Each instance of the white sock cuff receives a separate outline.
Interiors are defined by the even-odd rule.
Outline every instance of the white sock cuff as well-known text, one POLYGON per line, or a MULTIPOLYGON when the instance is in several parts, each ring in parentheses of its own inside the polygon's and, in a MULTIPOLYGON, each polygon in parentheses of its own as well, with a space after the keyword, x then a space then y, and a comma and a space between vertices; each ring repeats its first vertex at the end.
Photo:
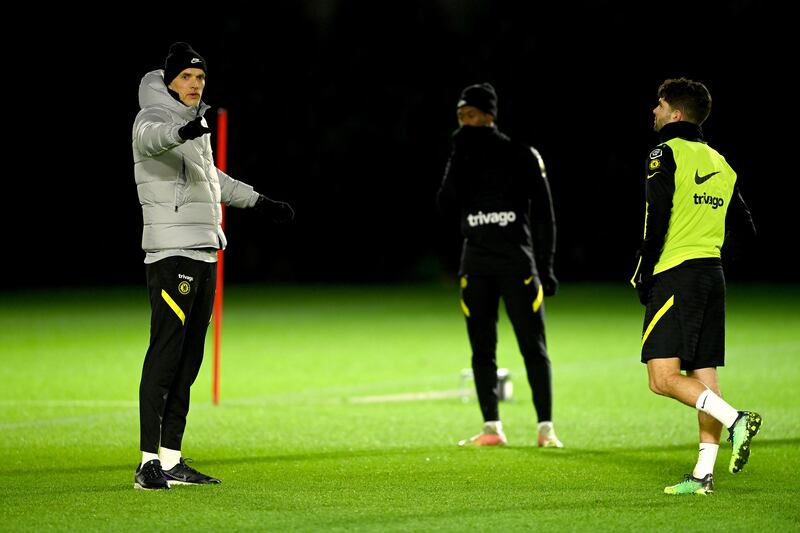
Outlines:
POLYGON ((700 394, 696 402, 696 408, 701 411, 711 416, 722 423, 725 427, 730 428, 733 424, 738 416, 738 411, 731 406, 711 390, 707 388, 704 392, 700 394))
POLYGON ((162 469, 168 470, 172 468, 179 463, 181 456, 181 450, 174 450, 162 447, 161 447, 159 451, 159 458, 162 464, 162 469))
POLYGON ((709 474, 713 474, 715 464, 719 448, 719 444, 713 443, 709 443, 699 442, 699 448, 698 459, 692 473, 692 476, 698 479, 702 479, 709 474))
POLYGON ((695 406, 697 410, 702 410, 708 398, 708 395, 714 393, 710 389, 706 388, 697 398, 695 406))
POLYGON ((503 421, 497 420, 495 421, 487 421, 483 424, 486 426, 489 426, 493 428, 499 433, 503 431, 502 422, 503 421))
POLYGON ((141 464, 143 465, 148 462, 152 460, 156 460, 160 458, 159 457, 158 454, 151 453, 147 452, 142 452, 142 460, 141 464))

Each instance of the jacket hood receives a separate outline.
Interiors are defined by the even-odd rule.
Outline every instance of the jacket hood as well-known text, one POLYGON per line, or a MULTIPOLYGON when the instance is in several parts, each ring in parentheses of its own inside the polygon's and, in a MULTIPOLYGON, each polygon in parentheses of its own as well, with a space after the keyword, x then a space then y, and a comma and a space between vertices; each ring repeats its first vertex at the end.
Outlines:
POLYGON ((162 68, 146 73, 141 80, 138 93, 138 97, 140 108, 143 109, 150 107, 164 107, 184 118, 188 121, 193 120, 198 114, 202 116, 209 107, 208 105, 201 101, 196 111, 191 107, 186 106, 171 96, 164 81, 162 68))

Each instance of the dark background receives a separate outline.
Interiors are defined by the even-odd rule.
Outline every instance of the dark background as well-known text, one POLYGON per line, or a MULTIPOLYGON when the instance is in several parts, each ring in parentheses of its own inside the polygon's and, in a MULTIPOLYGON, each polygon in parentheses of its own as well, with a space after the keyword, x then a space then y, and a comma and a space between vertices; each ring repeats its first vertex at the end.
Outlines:
POLYGON ((298 215, 291 225, 277 227, 255 212, 227 208, 226 280, 231 283, 406 282, 449 279, 456 271, 460 239, 454 227, 436 218, 434 199, 449 151, 459 91, 466 85, 488 80, 499 92, 498 126, 506 133, 539 149, 548 169, 558 224, 556 273, 562 282, 589 280, 628 281, 643 228, 644 159, 657 140, 651 124, 657 89, 664 78, 686 76, 706 83, 713 96, 713 110, 704 127, 707 140, 731 162, 759 229, 759 245, 740 263, 729 265, 729 279, 795 281, 787 260, 795 237, 796 172, 791 145, 797 106, 791 79, 798 62, 788 46, 794 35, 781 29, 788 16, 756 1, 643 3, 633 7, 610 2, 560 3, 434 0, 382 1, 281 1, 244 9, 224 5, 178 12, 179 5, 152 6, 143 12, 83 13, 77 8, 5 21, 25 38, 6 43, 7 182, 12 185, 6 203, 6 288, 144 284, 141 214, 133 178, 130 140, 141 76, 162 66, 171 42, 185 40, 206 58, 209 69, 204 101, 214 108, 207 116, 214 130, 216 108, 229 110, 228 173, 273 198, 289 201, 298 215))

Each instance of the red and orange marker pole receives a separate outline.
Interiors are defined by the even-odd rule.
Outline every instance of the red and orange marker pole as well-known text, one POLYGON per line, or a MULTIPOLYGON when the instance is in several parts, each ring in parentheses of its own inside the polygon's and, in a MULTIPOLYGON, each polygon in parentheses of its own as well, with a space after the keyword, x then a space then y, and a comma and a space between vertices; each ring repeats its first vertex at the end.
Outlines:
MULTIPOLYGON (((213 354, 212 377, 212 402, 215 406, 219 403, 220 381, 220 357, 221 339, 223 296, 224 264, 224 250, 218 250, 216 290, 213 313, 213 354)), ((227 173, 227 146, 228 118, 227 109, 219 108, 217 114, 217 126, 216 130, 217 140, 215 159, 216 167, 227 173)), ((225 205, 221 204, 222 218, 221 225, 224 231, 225 221, 225 205)))

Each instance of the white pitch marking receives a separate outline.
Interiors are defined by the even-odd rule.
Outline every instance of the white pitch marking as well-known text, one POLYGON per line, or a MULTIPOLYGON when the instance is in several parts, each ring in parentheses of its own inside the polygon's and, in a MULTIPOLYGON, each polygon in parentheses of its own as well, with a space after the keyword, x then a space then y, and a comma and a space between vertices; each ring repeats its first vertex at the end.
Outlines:
POLYGON ((435 391, 381 395, 353 397, 348 399, 348 403, 377 403, 392 402, 413 401, 458 398, 465 396, 465 392, 461 390, 448 390, 446 391, 435 391))
POLYGON ((29 405, 34 406, 75 407, 136 407, 139 402, 130 400, 0 400, 0 406, 25 406, 29 405))

